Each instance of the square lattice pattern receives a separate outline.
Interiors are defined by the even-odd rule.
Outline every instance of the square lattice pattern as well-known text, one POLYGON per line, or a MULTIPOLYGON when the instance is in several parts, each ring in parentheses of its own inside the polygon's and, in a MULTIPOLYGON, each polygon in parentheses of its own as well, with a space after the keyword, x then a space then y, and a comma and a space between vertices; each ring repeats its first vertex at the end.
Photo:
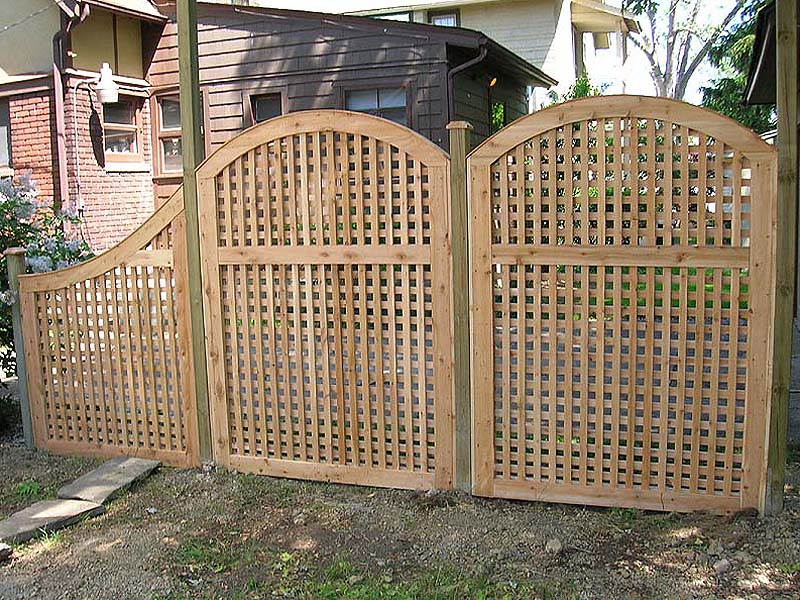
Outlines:
POLYGON ((542 484, 674 491, 678 493, 736 495, 741 491, 750 312, 750 290, 747 249, 750 245, 750 165, 741 153, 698 131, 656 119, 607 118, 567 124, 525 141, 496 161, 490 168, 494 371, 494 477, 499 481, 528 481, 542 484), (701 267, 711 248, 726 266, 701 267))
POLYGON ((432 232, 431 195, 428 167, 395 146, 365 135, 328 131, 286 136, 260 145, 245 153, 216 176, 218 246, 248 258, 223 261, 219 270, 228 430, 231 456, 432 473, 435 467, 436 432, 434 413, 437 391, 434 382, 433 289, 430 250, 432 232), (343 251, 338 261, 323 252, 343 251))

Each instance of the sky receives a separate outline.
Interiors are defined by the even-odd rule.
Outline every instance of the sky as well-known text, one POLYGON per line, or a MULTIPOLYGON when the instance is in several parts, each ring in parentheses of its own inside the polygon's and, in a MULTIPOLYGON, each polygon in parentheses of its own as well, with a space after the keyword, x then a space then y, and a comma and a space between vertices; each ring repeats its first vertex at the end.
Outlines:
MULTIPOLYGON (((380 8, 394 7, 420 3, 413 0, 253 0, 257 4, 278 8, 338 13, 380 8)), ((633 45, 629 44, 629 60, 626 66, 627 93, 635 94, 651 95, 655 92, 650 79, 647 59, 633 45)), ((699 68, 690 84, 685 100, 692 103, 699 104, 702 98, 700 90, 714 76, 714 69, 707 63, 699 68)), ((713 24, 721 21, 737 0, 703 0, 703 14, 706 23, 713 24)), ((608 0, 607 4, 619 6, 622 0, 608 0)))

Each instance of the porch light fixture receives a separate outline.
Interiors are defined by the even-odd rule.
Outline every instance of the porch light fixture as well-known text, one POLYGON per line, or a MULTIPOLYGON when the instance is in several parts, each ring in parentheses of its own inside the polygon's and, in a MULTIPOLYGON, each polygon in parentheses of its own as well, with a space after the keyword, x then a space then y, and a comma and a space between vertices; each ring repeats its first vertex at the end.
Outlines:
POLYGON ((118 102, 119 96, 119 85, 113 79, 113 73, 108 63, 103 63, 100 72, 100 77, 96 85, 96 91, 99 102, 103 104, 109 104, 118 102))

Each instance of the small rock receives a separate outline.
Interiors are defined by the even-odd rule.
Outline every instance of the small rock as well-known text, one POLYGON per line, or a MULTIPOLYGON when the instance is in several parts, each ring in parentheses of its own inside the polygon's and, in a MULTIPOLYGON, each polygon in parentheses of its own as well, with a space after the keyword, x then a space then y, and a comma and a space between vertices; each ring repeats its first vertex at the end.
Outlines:
POLYGON ((364 577, 361 575, 353 575, 348 578, 348 584, 352 586, 363 581, 364 577))
POLYGON ((8 545, 0 542, 0 562, 4 562, 10 558, 13 552, 12 548, 8 545))
POLYGON ((147 513, 151 515, 157 514, 160 511, 155 507, 148 507, 146 510, 147 513))
POLYGON ((753 556, 749 553, 745 551, 739 551, 734 554, 734 560, 741 563, 746 564, 753 562, 753 556))
POLYGON ((713 569, 717 575, 721 575, 725 573, 731 569, 731 563, 728 559, 724 558, 717 561, 713 564, 713 569))
POLYGON ((708 554, 712 556, 719 556, 723 553, 723 549, 722 545, 720 541, 715 539, 709 544, 708 549, 708 554))
POLYGON ((383 559, 376 559, 378 560, 376 562, 377 566, 382 568, 386 566, 387 565, 387 561, 383 559))
POLYGON ((548 540, 545 546, 545 552, 552 554, 557 554, 561 553, 563 549, 563 545, 561 541, 556 538, 548 540))

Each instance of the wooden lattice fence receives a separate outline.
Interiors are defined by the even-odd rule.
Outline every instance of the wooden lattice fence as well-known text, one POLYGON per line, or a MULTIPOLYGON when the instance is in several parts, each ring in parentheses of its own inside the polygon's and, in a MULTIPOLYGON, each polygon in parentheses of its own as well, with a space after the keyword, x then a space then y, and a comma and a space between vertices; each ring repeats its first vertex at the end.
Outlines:
POLYGON ((108 456, 125 455, 156 458, 173 465, 184 466, 199 464, 189 336, 186 285, 186 259, 182 193, 178 192, 129 237, 111 250, 84 263, 57 272, 20 276, 20 296, 25 334, 25 350, 36 447, 59 453, 88 453, 108 456))
MULTIPOLYGON (((763 508, 767 431, 771 402, 775 253, 775 151, 753 133, 714 113, 671 100, 606 96, 560 105, 520 119, 479 146, 466 161, 469 193, 451 224, 451 201, 463 203, 464 160, 453 166, 445 152, 407 128, 369 116, 340 110, 290 114, 255 126, 219 149, 198 170, 202 276, 213 461, 245 472, 403 488, 452 488, 454 464, 477 495, 671 510, 763 508), (469 221, 470 285, 464 283, 466 243, 460 243, 454 272, 450 235, 463 242, 469 221), (454 361, 454 335, 471 349, 471 370, 454 361), (464 308, 469 287, 469 332, 465 326, 466 308, 453 315, 453 295, 464 308)), ((180 191, 120 245, 86 263, 53 273, 20 277, 20 296, 36 446, 62 453, 125 454, 153 457, 178 466, 199 464, 199 420, 207 410, 195 397, 183 199, 180 191)))
POLYGON ((443 151, 411 130, 367 115, 338 111, 314 111, 281 117, 251 129, 218 151, 198 170, 213 434, 216 460, 241 470, 294 477, 409 488, 450 487, 452 478, 452 414, 448 159, 443 151))
POLYGON ((473 342, 474 492, 483 495, 662 509, 734 509, 758 506, 765 458, 766 419, 770 396, 775 152, 750 131, 714 113, 673 101, 632 97, 607 97, 567 103, 518 120, 476 149, 470 156, 473 342))

